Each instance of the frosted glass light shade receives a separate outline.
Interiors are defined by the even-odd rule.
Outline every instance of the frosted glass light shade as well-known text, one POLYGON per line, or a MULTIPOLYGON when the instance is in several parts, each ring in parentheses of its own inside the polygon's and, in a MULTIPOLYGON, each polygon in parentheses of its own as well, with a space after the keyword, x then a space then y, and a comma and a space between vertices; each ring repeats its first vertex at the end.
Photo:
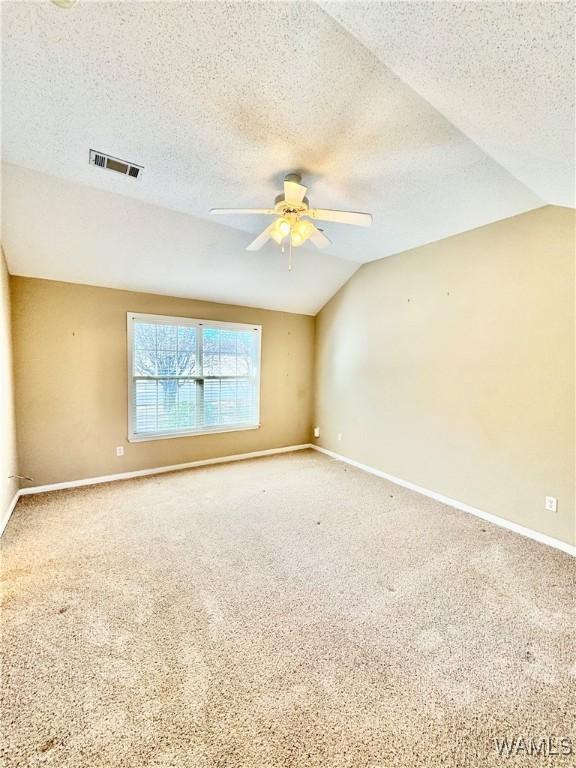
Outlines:
POLYGON ((68 9, 72 7, 76 4, 77 0, 51 0, 52 3, 58 7, 66 9, 68 9))

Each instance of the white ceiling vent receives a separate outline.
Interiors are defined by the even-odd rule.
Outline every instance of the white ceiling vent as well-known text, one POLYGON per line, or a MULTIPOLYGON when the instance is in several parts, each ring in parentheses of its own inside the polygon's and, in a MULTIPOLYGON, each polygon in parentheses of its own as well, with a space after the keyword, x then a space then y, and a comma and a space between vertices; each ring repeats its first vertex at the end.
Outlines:
POLYGON ((143 167, 138 165, 91 149, 89 159, 90 164, 117 172, 135 179, 138 179, 142 175, 143 167))

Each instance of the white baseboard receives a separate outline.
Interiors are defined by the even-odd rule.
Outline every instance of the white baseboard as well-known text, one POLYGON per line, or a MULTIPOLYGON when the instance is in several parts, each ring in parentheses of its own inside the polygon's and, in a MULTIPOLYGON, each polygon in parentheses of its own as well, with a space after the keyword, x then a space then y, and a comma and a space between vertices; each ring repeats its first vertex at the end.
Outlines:
POLYGON ((159 467, 109 475, 30 487, 20 489, 15 495, 8 508, 0 520, 0 536, 1 536, 20 497, 22 496, 84 486, 129 479, 139 477, 159 474, 208 465, 231 462, 277 454, 297 451, 312 448, 310 444, 295 445, 222 457, 200 460, 174 465, 159 467))
POLYGON ((227 456, 194 461, 179 464, 139 470, 109 475, 76 480, 24 488, 20 490, 20 495, 27 495, 84 486, 123 480, 139 477, 159 474, 215 464, 226 463, 277 454, 296 451, 311 448, 310 444, 296 445, 227 456))
POLYGON ((188 462, 182 464, 159 467, 109 475, 31 487, 20 489, 15 495, 8 508, 0 520, 0 537, 7 524, 20 496, 91 485, 171 472, 191 468, 243 460, 265 456, 308 449, 313 449, 345 463, 462 511, 469 513, 494 524, 522 535, 576 557, 576 547, 567 543, 502 518, 469 505, 389 474, 314 444, 296 445, 247 453, 188 462))
POLYGON ((464 512, 472 514, 489 522, 527 537, 576 557, 576 547, 567 543, 515 523, 467 504, 422 487, 346 457, 316 445, 310 445, 313 449, 357 468, 433 499, 464 512))
POLYGON ((8 507, 5 511, 0 519, 0 536, 2 535, 10 518, 19 498, 21 494, 18 489, 15 494, 8 507))

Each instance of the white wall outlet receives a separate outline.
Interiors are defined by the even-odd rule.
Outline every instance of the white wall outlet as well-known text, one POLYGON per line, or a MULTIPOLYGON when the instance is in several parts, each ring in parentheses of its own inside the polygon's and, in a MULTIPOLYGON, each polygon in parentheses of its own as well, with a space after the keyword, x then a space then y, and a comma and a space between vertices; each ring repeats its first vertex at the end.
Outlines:
POLYGON ((337 440, 340 441, 342 440, 342 433, 338 433, 337 436, 337 440))
POLYGON ((315 438, 319 438, 320 436, 320 428, 318 427, 314 427, 314 436, 315 438))
POLYGON ((548 511, 553 512, 557 512, 557 497, 548 496, 546 497, 545 498, 545 509, 548 511))
POLYGON ((116 456, 119 457, 124 455, 124 448, 123 446, 119 446, 117 447, 116 448, 116 456))

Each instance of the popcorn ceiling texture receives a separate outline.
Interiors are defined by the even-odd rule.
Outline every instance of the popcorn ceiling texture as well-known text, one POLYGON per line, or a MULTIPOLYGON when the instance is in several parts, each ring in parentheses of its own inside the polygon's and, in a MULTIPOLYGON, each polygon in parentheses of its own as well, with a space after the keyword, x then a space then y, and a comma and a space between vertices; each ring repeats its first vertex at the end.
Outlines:
MULTIPOLYGON (((494 738, 562 736, 575 738, 576 572, 573 558, 313 452, 293 454, 22 498, 2 539, 4 599, 2 615, 4 765, 8 768, 55 766, 62 768, 421 768, 480 768, 504 765, 495 748, 494 738)), ((534 758, 539 766, 569 765, 565 758, 534 758)), ((524 756, 508 761, 521 767, 529 764, 524 756)))
POLYGON ((575 199, 575 6, 572 1, 516 2, 340 2, 321 0, 322 7, 363 43, 404 82, 422 96, 507 170, 548 203, 574 207, 575 199))
POLYGON ((101 189, 97 189, 6 163, 3 175, 4 245, 12 255, 12 272, 54 280, 60 275, 68 282, 254 307, 314 315, 360 266, 316 249, 299 249, 293 254, 294 270, 287 272, 288 257, 279 248, 253 253, 245 252, 247 234, 217 222, 216 217, 208 221, 101 189))
MULTIPOLYGON (((326 232, 334 242, 327 254, 360 263, 373 260, 551 203, 569 204, 566 191, 573 183, 573 26, 566 3, 341 3, 326 5, 328 13, 313 2, 80 2, 68 13, 47 2, 3 2, 3 157, 10 163, 193 215, 200 241, 215 240, 212 250, 189 248, 188 269, 201 268, 210 256, 234 258, 244 278, 238 281, 238 303, 247 303, 242 291, 257 280, 262 264, 279 253, 271 244, 254 259, 242 249, 252 233, 264 229, 265 217, 219 219, 213 226, 241 229, 235 248, 215 237, 205 222, 210 207, 271 205, 286 171, 302 170, 312 205, 372 211, 375 225, 369 230, 327 223, 326 232), (88 149, 92 147, 144 165, 146 170, 138 183, 88 165, 88 149)), ((36 270, 48 263, 52 279, 73 280, 60 225, 52 225, 45 245, 30 255, 25 229, 12 227, 6 256, 12 273, 39 276, 36 270)), ((140 226, 147 212, 125 217, 123 231, 128 247, 118 242, 115 255, 123 270, 114 287, 134 288, 140 269, 140 226)), ((163 293, 181 295, 180 272, 155 271, 163 293)), ((264 292, 271 308, 287 309, 279 282, 264 292)), ((98 230, 117 230, 97 205, 92 218, 98 230)), ((62 231, 82 233, 75 208, 62 231)), ((98 272, 98 256, 85 256, 84 270, 98 272)), ((171 251, 170 228, 161 222, 165 251, 171 251)), ((7 187, 3 195, 21 202, 18 188, 7 187)), ((334 274, 339 287, 346 279, 335 261, 334 274)))

